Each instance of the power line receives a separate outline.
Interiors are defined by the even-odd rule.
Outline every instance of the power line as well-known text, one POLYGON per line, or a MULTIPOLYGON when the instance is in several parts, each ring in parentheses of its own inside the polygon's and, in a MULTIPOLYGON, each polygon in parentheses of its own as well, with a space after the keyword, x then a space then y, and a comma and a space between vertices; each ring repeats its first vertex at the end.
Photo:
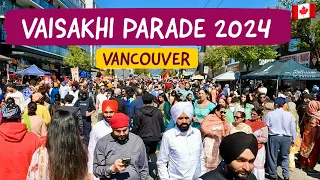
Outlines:
POLYGON ((210 1, 211 3, 211 0, 210 0, 208 0, 205 6, 203 7, 206 8, 210 1))
MULTIPOLYGON (((208 0, 205 6, 203 7, 206 8, 211 1, 212 0, 208 0)), ((225 0, 221 0, 221 1, 217 7, 218 9, 220 6, 224 1, 225 0)))
POLYGON ((221 0, 221 1, 217 7, 218 8, 219 8, 221 4, 222 4, 224 0, 221 0))

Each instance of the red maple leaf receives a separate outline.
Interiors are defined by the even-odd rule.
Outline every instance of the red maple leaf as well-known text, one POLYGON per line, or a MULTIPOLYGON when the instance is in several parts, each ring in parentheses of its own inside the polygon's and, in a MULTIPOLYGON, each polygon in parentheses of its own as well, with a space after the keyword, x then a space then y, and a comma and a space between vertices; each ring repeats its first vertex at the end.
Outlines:
POLYGON ((308 11, 308 7, 307 9, 304 5, 300 11, 299 11, 301 15, 305 15, 308 11))

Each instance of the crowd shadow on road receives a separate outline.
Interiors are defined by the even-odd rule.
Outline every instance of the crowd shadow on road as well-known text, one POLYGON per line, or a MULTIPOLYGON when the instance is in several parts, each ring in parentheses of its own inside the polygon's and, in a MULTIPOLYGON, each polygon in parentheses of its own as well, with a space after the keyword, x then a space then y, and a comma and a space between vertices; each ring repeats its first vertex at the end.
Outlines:
MULTIPOLYGON (((308 171, 308 170, 301 167, 300 162, 298 158, 298 156, 295 161, 296 167, 294 171, 290 171, 290 180, 304 180, 308 179, 308 180, 312 178, 319 179, 320 179, 320 171, 316 171, 312 172, 308 171), (303 173, 304 179, 300 178, 302 172, 303 173)), ((278 174, 280 173, 280 174, 282 173, 282 169, 279 167, 281 167, 281 163, 279 161, 278 166, 278 174)), ((265 166, 266 174, 265 179, 268 180, 270 179, 270 177, 268 173, 267 169, 265 166)), ((278 177, 277 180, 284 180, 284 178, 278 175, 278 177)), ((316 169, 319 170, 319 169, 320 168, 316 169)))
POLYGON ((320 179, 320 172, 314 173, 312 173, 306 172, 308 176, 318 179, 320 179))
POLYGON ((302 167, 299 161, 296 161, 296 168, 300 169, 308 175, 306 176, 309 176, 313 178, 320 179, 320 172, 315 170, 315 172, 310 172, 306 169, 302 168, 302 167))

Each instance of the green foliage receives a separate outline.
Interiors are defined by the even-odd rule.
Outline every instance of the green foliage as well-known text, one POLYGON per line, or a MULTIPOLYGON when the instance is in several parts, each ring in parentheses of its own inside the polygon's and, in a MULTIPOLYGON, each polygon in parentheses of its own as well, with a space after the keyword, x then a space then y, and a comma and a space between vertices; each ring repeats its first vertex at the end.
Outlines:
POLYGON ((147 69, 134 69, 134 74, 137 75, 147 75, 151 72, 147 69))
POLYGON ((206 48, 206 50, 204 58, 204 63, 210 66, 212 66, 214 71, 215 71, 221 68, 224 64, 224 62, 232 57, 230 53, 231 51, 232 53, 234 48, 235 50, 235 47, 229 46, 210 46, 206 48))
POLYGON ((246 65, 247 69, 248 72, 250 67, 255 61, 256 61, 260 59, 273 59, 278 56, 276 55, 278 54, 277 51, 273 50, 272 46, 236 46, 233 52, 229 52, 232 53, 232 57, 237 60, 246 65))
MULTIPOLYGON (((301 42, 297 46, 303 51, 312 51, 319 59, 319 55, 316 50, 320 48, 320 19, 316 20, 317 19, 303 19, 299 20, 291 20, 292 36, 294 38, 301 38, 301 42)), ((311 2, 316 4, 316 10, 319 15, 320 9, 320 0, 299 0, 295 1, 291 0, 278 0, 278 3, 275 8, 290 10, 291 10, 292 6, 292 4, 300 4, 307 3, 311 2)))
POLYGON ((103 75, 108 76, 113 76, 115 74, 114 69, 106 69, 105 72, 105 74, 103 75))
POLYGON ((204 61, 205 63, 210 65, 214 67, 214 71, 222 67, 220 66, 224 66, 224 62, 232 58, 246 65, 248 71, 251 65, 256 61, 260 59, 273 59, 278 56, 277 55, 277 51, 273 51, 272 46, 218 46, 214 47, 207 47, 207 50, 205 54, 204 61))
POLYGON ((78 67, 85 70, 90 70, 93 61, 91 56, 89 53, 82 49, 78 46, 69 46, 68 49, 70 51, 63 59, 64 63, 69 66, 74 67, 78 67))

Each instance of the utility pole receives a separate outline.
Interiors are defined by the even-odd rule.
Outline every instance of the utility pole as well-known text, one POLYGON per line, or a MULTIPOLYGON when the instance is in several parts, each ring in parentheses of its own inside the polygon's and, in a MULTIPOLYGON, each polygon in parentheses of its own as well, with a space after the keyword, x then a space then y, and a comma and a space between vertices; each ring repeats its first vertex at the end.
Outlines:
POLYGON ((201 46, 200 48, 199 57, 199 61, 198 68, 199 74, 203 75, 204 73, 204 57, 206 50, 206 46, 201 46))

